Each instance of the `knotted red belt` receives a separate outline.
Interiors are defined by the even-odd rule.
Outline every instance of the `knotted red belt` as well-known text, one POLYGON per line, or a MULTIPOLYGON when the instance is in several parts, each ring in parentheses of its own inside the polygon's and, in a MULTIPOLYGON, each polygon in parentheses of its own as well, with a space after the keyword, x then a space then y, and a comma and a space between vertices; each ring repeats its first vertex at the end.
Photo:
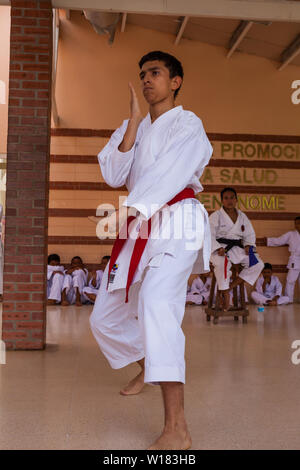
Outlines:
MULTIPOLYGON (((129 266, 127 278, 125 303, 128 303, 128 293, 135 273, 151 232, 151 218, 147 221, 143 221, 141 225, 138 237, 136 238, 129 266), (139 234, 144 234, 142 239, 139 234), (147 237, 144 235, 147 234, 147 237)), ((107 287, 108 288, 111 272, 122 249, 128 237, 128 231, 130 224, 137 216, 129 216, 122 227, 115 241, 113 246, 109 265, 107 287), (124 228, 126 228, 126 237, 120 239, 120 232, 123 234, 124 228)), ((166 204, 172 205, 184 199, 195 197, 194 191, 190 188, 186 188, 180 192, 166 204)))

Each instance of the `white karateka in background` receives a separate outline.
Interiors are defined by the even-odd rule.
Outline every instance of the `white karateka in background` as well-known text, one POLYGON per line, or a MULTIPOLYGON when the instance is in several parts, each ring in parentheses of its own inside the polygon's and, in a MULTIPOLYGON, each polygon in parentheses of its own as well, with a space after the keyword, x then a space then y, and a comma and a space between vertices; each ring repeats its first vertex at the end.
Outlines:
POLYGON ((211 277, 209 272, 203 273, 197 276, 192 282, 191 286, 188 285, 187 292, 186 303, 189 304, 203 305, 207 305, 208 300, 210 292, 211 282, 211 277))
POLYGON ((274 247, 288 245, 289 249, 290 255, 287 267, 288 271, 286 282, 285 291, 285 295, 289 297, 290 302, 292 303, 294 299, 294 292, 295 284, 298 278, 299 291, 300 289, 300 216, 295 218, 295 230, 290 231, 277 238, 272 237, 266 238, 267 246, 274 247))
MULTIPOLYGON (((210 243, 209 223, 206 211, 194 195, 203 189, 199 180, 212 154, 212 147, 207 137, 201 121, 195 114, 175 105, 174 100, 182 82, 183 72, 180 62, 174 56, 158 51, 145 55, 139 63, 141 84, 144 96, 149 105, 149 113, 143 119, 135 91, 130 84, 131 102, 131 115, 113 135, 98 157, 104 179, 112 187, 128 186, 129 195, 118 213, 121 235, 114 244, 109 264, 106 268, 90 321, 92 331, 103 353, 113 368, 117 369, 137 361, 143 370, 120 392, 125 396, 141 392, 144 382, 161 384, 165 411, 165 424, 162 434, 149 449, 186 449, 190 447, 191 441, 184 415, 183 396, 185 377, 185 339, 181 326, 184 314, 188 278, 192 272, 199 273, 209 269, 210 243), (128 220, 126 207, 130 208, 129 213, 133 217, 128 220), (147 240, 145 230, 149 229, 151 234, 147 240), (129 238, 125 235, 129 224, 129 238)), ((114 214, 108 218, 108 223, 114 220, 114 214)), ((102 225, 99 221, 97 232, 102 225)))
POLYGON ((61 306, 67 306, 71 304, 75 304, 76 306, 80 306, 86 301, 83 295, 83 289, 86 285, 87 282, 88 272, 83 263, 81 257, 76 256, 71 259, 71 267, 65 271, 64 281, 62 291, 62 299, 61 306))
POLYGON ((211 262, 214 267, 214 271, 218 288, 221 294, 224 311, 229 308, 230 299, 229 290, 238 285, 243 281, 253 286, 262 270, 264 265, 255 250, 256 238, 253 227, 249 219, 243 212, 236 208, 237 202, 237 194, 234 188, 224 188, 221 193, 222 208, 211 214, 209 218, 210 222, 212 239, 212 249, 211 262), (233 264, 240 264, 244 267, 234 281, 230 281, 230 275, 229 270, 233 264))
POLYGON ((0 301, 4 300, 3 299, 3 278, 4 258, 4 251, 3 247, 2 230, 2 224, 3 210, 3 206, 4 205, 0 204, 0 301))
POLYGON ((47 305, 53 305, 57 304, 61 302, 61 295, 63 286, 64 278, 64 267, 60 263, 60 259, 59 255, 55 254, 51 254, 48 256, 47 277, 47 305))
POLYGON ((106 266, 110 259, 110 256, 103 256, 98 270, 92 271, 91 270, 88 274, 87 282, 87 286, 83 288, 83 296, 87 302, 91 302, 94 303, 96 299, 96 297, 100 288, 101 283, 106 266))
POLYGON ((256 286, 255 290, 250 294, 255 303, 260 305, 273 306, 287 304, 289 303, 289 296, 282 296, 282 285, 279 280, 277 276, 273 275, 272 271, 273 271, 272 265, 269 263, 265 263, 264 268, 261 275, 256 282, 256 286))

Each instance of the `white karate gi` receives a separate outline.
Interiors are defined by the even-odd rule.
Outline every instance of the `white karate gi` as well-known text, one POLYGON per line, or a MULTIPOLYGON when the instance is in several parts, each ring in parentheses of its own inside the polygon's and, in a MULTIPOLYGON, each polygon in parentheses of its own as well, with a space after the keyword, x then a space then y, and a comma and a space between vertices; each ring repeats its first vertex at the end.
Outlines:
POLYGON ((211 278, 209 277, 207 278, 205 283, 202 281, 200 277, 198 277, 193 280, 191 287, 189 286, 188 285, 186 301, 190 301, 194 303, 194 304, 201 305, 204 299, 207 303, 210 294, 211 278))
POLYGON ((256 290, 251 293, 251 295, 256 304, 266 304, 267 300, 272 300, 276 296, 280 296, 277 300, 277 304, 280 305, 289 303, 289 296, 282 296, 282 286, 277 276, 272 275, 270 284, 267 284, 264 292, 262 287, 264 280, 263 276, 259 277, 256 284, 256 290))
POLYGON ((88 273, 87 269, 77 269, 70 274, 66 274, 67 270, 65 270, 65 274, 64 279, 63 286, 62 290, 66 289, 66 293, 67 301, 71 304, 75 304, 76 300, 76 289, 77 287, 81 295, 81 302, 84 303, 86 302, 86 298, 83 295, 83 288, 86 286, 88 273))
POLYGON ((210 232, 207 214, 202 204, 193 198, 180 201, 170 207, 166 203, 188 186, 197 193, 203 189, 199 180, 212 154, 212 147, 209 143, 200 118, 178 106, 163 114, 152 124, 149 114, 144 118, 139 127, 134 145, 130 151, 123 153, 117 150, 126 130, 128 121, 115 131, 109 142, 98 156, 104 180, 112 187, 127 186, 130 194, 123 205, 136 208, 141 213, 130 228, 130 234, 136 233, 138 222, 151 218, 152 232, 157 238, 149 237, 129 291, 129 303, 124 303, 128 269, 135 240, 129 237, 126 241, 116 263, 118 267, 107 291, 107 265, 90 320, 92 331, 102 351, 113 368, 120 368, 145 357, 145 382, 176 381, 185 382, 185 366, 184 357, 185 339, 181 327, 185 306, 187 282, 191 272, 197 273, 209 270, 210 242, 210 232), (163 239, 163 231, 167 225, 162 216, 170 215, 170 237, 163 239), (185 217, 178 219, 182 208, 186 209, 185 217), (184 231, 181 237, 175 238, 177 229, 184 231))
POLYGON ((264 264, 257 253, 254 254, 258 260, 258 264, 249 267, 249 257, 243 248, 234 245, 227 253, 228 260, 227 271, 227 277, 225 280, 224 267, 225 257, 218 255, 217 250, 222 247, 226 248, 226 244, 220 244, 216 239, 225 238, 235 240, 242 240, 244 246, 249 245, 255 247, 256 238, 254 230, 250 221, 246 215, 241 211, 237 209, 238 215, 236 222, 234 223, 222 207, 210 215, 209 219, 210 223, 212 239, 212 250, 211 261, 213 265, 217 283, 219 290, 225 290, 229 289, 230 279, 230 274, 228 274, 232 264, 242 264, 243 268, 238 276, 251 285, 255 283, 264 266, 264 264))
POLYGON ((289 297, 290 302, 293 302, 294 296, 294 292, 295 284, 298 278, 299 287, 300 289, 300 235, 297 230, 293 230, 286 233, 279 237, 275 238, 267 238, 267 246, 273 246, 271 247, 279 246, 288 245, 289 249, 290 255, 287 267, 289 269, 286 281, 285 295, 289 297))
POLYGON ((52 274, 56 271, 59 271, 63 273, 64 273, 64 266, 59 265, 57 266, 48 265, 47 268, 47 299, 52 300, 56 300, 57 304, 61 302, 61 294, 63 286, 65 276, 60 274, 52 274))
POLYGON ((103 270, 97 270, 96 273, 96 285, 95 287, 92 283, 92 279, 90 279, 87 286, 83 288, 83 296, 86 302, 92 302, 90 298, 86 295, 86 293, 91 294, 93 294, 97 296, 101 283, 103 275, 103 270))

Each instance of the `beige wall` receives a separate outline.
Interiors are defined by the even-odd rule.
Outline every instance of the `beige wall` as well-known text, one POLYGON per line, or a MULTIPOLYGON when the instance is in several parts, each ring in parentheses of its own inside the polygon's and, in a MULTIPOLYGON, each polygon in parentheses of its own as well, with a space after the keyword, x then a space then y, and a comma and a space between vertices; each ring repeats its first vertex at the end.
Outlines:
MULTIPOLYGON (((56 92, 58 109, 62 127, 100 128, 116 128, 128 114, 128 93, 127 84, 130 79, 139 90, 138 67, 137 62, 143 54, 151 50, 159 49, 176 55, 183 63, 185 74, 184 86, 178 97, 178 103, 198 114, 202 119, 208 132, 241 133, 285 134, 296 135, 300 133, 300 105, 293 105, 291 101, 291 82, 300 78, 300 67, 290 65, 280 72, 277 71, 277 64, 267 59, 237 52, 228 61, 225 56, 227 52, 222 48, 198 42, 182 39, 179 46, 174 46, 174 37, 169 34, 157 32, 127 24, 125 33, 117 33, 113 46, 107 45, 107 37, 97 35, 87 21, 77 12, 72 12, 72 21, 62 19, 60 40, 56 92)), ((143 103, 140 91, 139 96, 143 103)))

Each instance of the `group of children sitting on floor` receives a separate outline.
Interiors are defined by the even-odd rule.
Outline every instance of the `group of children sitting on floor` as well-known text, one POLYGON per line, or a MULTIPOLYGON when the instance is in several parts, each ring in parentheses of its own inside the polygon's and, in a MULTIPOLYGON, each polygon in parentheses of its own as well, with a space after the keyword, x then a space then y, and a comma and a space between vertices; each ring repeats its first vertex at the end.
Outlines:
POLYGON ((60 257, 56 254, 52 254, 48 256, 47 276, 47 293, 48 305, 60 304, 66 306, 74 304, 78 306, 87 303, 94 303, 100 286, 105 267, 110 260, 110 256, 103 256, 98 270, 88 271, 82 261, 81 257, 77 256, 72 258, 70 267, 66 270, 60 263, 60 257))
MULTIPOLYGON (((256 236, 252 224, 246 215, 236 207, 238 202, 237 194, 234 188, 226 187, 221 192, 222 207, 210 215, 210 222, 212 241, 211 265, 216 279, 216 291, 213 295, 220 295, 222 309, 227 310, 232 303, 233 295, 233 288, 238 286, 244 281, 252 286, 257 285, 250 295, 256 304, 270 305, 274 306, 292 303, 294 298, 294 289, 297 278, 300 285, 300 216, 295 218, 295 229, 277 238, 268 238, 264 239, 266 246, 279 246, 288 245, 290 253, 285 290, 285 295, 282 295, 282 286, 277 276, 272 275, 272 266, 269 262, 264 264, 256 251, 256 236), (235 279, 231 279, 231 265, 240 265, 241 269, 235 279)), ((98 270, 89 272, 78 255, 72 258, 70 268, 66 269, 60 265, 60 258, 56 253, 48 256, 48 273, 47 277, 48 297, 48 305, 60 303, 64 306, 75 304, 79 306, 85 303, 94 303, 100 285, 104 270, 111 256, 103 256, 98 270)), ((211 273, 204 273, 190 278, 187 289, 187 304, 206 305, 210 294, 211 273)), ((248 301, 246 287, 245 289, 245 301, 248 301)))

